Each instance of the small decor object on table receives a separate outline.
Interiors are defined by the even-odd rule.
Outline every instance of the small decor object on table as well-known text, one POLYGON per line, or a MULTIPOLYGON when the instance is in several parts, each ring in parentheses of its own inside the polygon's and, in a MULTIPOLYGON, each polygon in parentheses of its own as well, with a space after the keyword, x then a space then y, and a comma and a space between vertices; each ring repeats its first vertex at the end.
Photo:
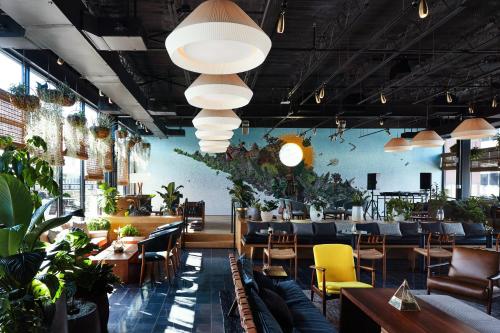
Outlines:
POLYGON ((407 280, 405 279, 402 284, 391 298, 389 301, 389 304, 400 311, 420 311, 420 307, 417 302, 410 290, 407 280))
POLYGON ((284 266, 266 266, 262 267, 262 272, 264 275, 269 277, 273 279, 285 279, 289 276, 288 275, 283 267, 284 266))
POLYGON ((278 202, 274 200, 264 200, 264 204, 261 207, 261 216, 262 222, 271 222, 273 219, 273 211, 278 208, 278 202))

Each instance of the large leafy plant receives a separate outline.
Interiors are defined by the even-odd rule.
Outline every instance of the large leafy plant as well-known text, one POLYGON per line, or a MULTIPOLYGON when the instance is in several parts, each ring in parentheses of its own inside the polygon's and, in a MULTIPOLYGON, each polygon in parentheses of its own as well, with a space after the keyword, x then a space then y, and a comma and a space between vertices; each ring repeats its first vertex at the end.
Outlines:
POLYGON ((164 193, 157 191, 163 200, 163 206, 161 210, 167 212, 172 215, 175 214, 176 209, 180 202, 180 199, 183 198, 183 194, 179 191, 185 186, 182 185, 176 186, 175 182, 171 182, 166 186, 162 186, 164 193))
POLYGON ((111 215, 115 214, 117 211, 117 200, 118 192, 116 188, 111 186, 105 182, 101 182, 103 183, 99 183, 98 187, 101 191, 101 194, 99 198, 99 204, 102 209, 106 214, 111 215))
POLYGON ((256 193, 250 185, 244 183, 243 179, 237 179, 230 177, 227 178, 233 182, 233 187, 228 189, 230 195, 235 202, 237 202, 240 208, 246 208, 250 206, 252 202, 254 202, 255 198, 254 196, 256 193))
POLYGON ((406 220, 410 219, 412 213, 414 208, 414 204, 406 200, 399 198, 392 198, 387 202, 386 207, 386 218, 390 221, 394 220, 395 215, 403 215, 406 220))

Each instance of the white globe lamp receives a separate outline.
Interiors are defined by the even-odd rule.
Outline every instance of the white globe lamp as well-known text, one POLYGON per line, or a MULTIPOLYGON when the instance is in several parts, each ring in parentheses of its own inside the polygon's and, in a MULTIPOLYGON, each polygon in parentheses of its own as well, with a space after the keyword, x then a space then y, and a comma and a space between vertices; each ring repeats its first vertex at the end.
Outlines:
POLYGON ((279 156, 280 160, 285 166, 292 167, 296 166, 302 161, 303 157, 303 152, 300 146, 294 143, 285 143, 281 148, 279 152, 279 156))

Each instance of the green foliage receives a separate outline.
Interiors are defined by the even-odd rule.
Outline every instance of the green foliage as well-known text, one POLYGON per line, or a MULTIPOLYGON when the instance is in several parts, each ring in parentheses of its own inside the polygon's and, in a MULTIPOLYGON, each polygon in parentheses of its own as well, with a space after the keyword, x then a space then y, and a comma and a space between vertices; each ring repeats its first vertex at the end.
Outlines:
POLYGON ((19 96, 23 96, 27 94, 27 87, 23 83, 19 83, 19 84, 10 86, 9 91, 12 95, 19 96))
POLYGON ((67 118, 68 123, 74 127, 81 128, 85 127, 87 122, 87 119, 85 115, 85 111, 82 110, 75 113, 68 115, 67 118))
POLYGON ((471 149, 470 154, 470 160, 472 161, 476 161, 482 158, 483 154, 484 156, 484 151, 482 150, 478 147, 475 147, 471 149))
POLYGON ((113 125, 114 121, 113 120, 109 115, 99 112, 95 121, 94 124, 95 127, 98 127, 110 129, 113 125))
POLYGON ((120 237, 133 237, 140 236, 140 234, 137 228, 130 224, 126 225, 120 229, 120 237))
POLYGON ((259 199, 257 198, 256 197, 250 205, 250 207, 252 207, 258 210, 261 210, 262 206, 262 205, 259 199))
POLYGON ((117 211, 117 197, 119 194, 116 188, 111 186, 105 182, 98 183, 98 189, 102 191, 98 200, 100 206, 104 213, 111 215, 115 214, 117 211))
POLYGON ((0 142, 4 150, 0 158, 0 174, 9 174, 19 179, 29 190, 31 194, 31 199, 35 208, 41 207, 42 202, 37 188, 45 189, 51 196, 59 196, 59 188, 57 183, 54 179, 54 173, 52 168, 49 163, 37 157, 31 156, 30 150, 37 149, 41 149, 47 152, 47 146, 44 140, 37 135, 27 140, 26 148, 19 148, 12 144, 12 139, 7 137, 1 137, 0 142))
POLYGON ((320 210, 326 207, 328 203, 327 197, 330 195, 333 189, 331 176, 329 172, 320 176, 309 179, 299 179, 299 183, 302 184, 304 201, 309 204, 315 207, 315 209, 320 210))
POLYGON ((163 205, 161 210, 167 212, 172 215, 174 215, 178 206, 183 195, 179 190, 185 186, 181 185, 176 187, 175 182, 171 182, 166 186, 162 186, 164 193, 157 191, 163 200, 163 205))
POLYGON ((406 221, 407 220, 411 217, 411 214, 414 208, 414 205, 410 202, 406 200, 399 198, 392 198, 387 202, 386 207, 386 219, 390 221, 394 221, 394 215, 399 215, 403 214, 406 221))
POLYGON ((278 208, 278 201, 276 200, 264 200, 264 204, 261 207, 261 211, 265 212, 269 212, 274 210, 278 208))
POLYGON ((365 202, 368 200, 369 196, 367 193, 367 191, 363 191, 358 189, 356 189, 353 193, 351 197, 351 201, 354 207, 355 206, 364 206, 365 202))
POLYGON ((111 226, 110 222, 108 219, 100 217, 101 218, 94 218, 87 222, 87 227, 89 231, 109 230, 111 226))
POLYGON ((240 208, 248 208, 255 199, 254 194, 257 194, 250 185, 245 184, 242 179, 235 179, 231 177, 227 178, 233 182, 233 187, 228 189, 230 195, 235 202, 237 202, 240 208))

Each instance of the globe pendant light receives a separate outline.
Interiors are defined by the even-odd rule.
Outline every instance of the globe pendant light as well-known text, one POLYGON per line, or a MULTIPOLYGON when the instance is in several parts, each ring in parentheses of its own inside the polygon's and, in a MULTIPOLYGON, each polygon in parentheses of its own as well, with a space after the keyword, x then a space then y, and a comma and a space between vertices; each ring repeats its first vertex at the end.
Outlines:
POLYGON ((271 40, 264 32, 235 2, 227 0, 208 0, 203 2, 182 21, 166 38, 165 45, 168 53, 173 63, 182 68, 193 72, 209 74, 232 74, 250 70, 263 63, 271 47, 271 40))
POLYGON ((497 135, 497 130, 483 118, 471 118, 465 120, 451 133, 451 137, 458 140, 475 139, 490 137, 497 135))
POLYGON ((391 138, 384 146, 384 151, 387 152, 399 152, 408 151, 412 149, 412 146, 406 139, 402 138, 391 138))
POLYGON ((220 131, 212 130, 197 130, 195 133, 196 137, 201 140, 227 140, 231 139, 233 135, 233 131, 224 131, 218 130, 220 131))
POLYGON ((299 145, 298 145, 294 143, 285 143, 281 148, 279 152, 279 158, 282 163, 286 166, 291 167, 293 167, 297 165, 302 161, 303 157, 303 152, 299 145))
POLYGON ((225 75, 212 75, 202 74, 193 82, 185 92, 185 96, 189 104, 198 108, 217 109, 230 109, 243 107, 249 103, 252 97, 253 93, 237 74, 225 75))
POLYGON ((228 131, 233 130, 239 127, 241 123, 241 119, 235 114, 233 110, 228 109, 222 110, 202 109, 193 120, 192 122, 195 128, 201 130, 217 130, 228 131))
POLYGON ((444 145, 444 141, 435 131, 431 130, 425 130, 420 132, 416 134, 412 141, 412 146, 417 147, 440 147, 444 145))
POLYGON ((229 145, 230 144, 228 140, 222 140, 218 141, 214 140, 200 140, 199 142, 199 146, 202 147, 223 147, 227 148, 229 145))

